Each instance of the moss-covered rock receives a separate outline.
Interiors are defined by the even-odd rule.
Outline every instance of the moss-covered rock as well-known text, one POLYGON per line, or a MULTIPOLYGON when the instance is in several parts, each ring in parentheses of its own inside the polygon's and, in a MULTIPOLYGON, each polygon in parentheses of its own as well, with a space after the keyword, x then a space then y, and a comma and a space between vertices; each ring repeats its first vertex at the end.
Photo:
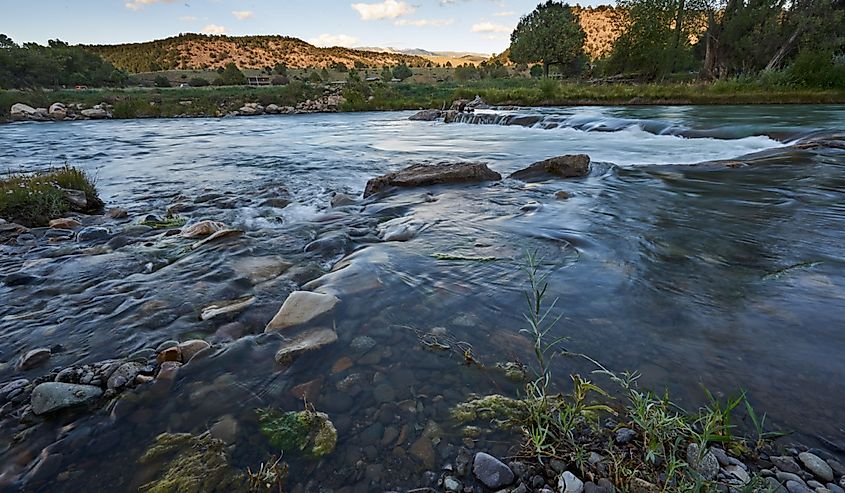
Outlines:
POLYGON ((187 433, 165 433, 158 436, 153 444, 138 461, 143 464, 152 464, 160 462, 163 464, 163 476, 142 486, 139 491, 153 493, 247 492, 247 484, 244 475, 229 464, 229 458, 224 442, 214 438, 207 432, 197 436, 187 433))
POLYGON ((320 458, 332 452, 336 446, 337 438, 337 432, 333 424, 325 413, 316 412, 308 410, 300 411, 280 412, 273 409, 261 409, 257 411, 261 433, 270 441, 271 445, 287 454, 297 454, 312 458, 320 458))
POLYGON ((471 399, 452 408, 451 413, 453 419, 460 423, 467 423, 479 420, 491 421, 491 420, 499 422, 501 426, 506 426, 520 422, 525 417, 526 411, 526 407, 524 402, 517 399, 510 398, 497 394, 493 394, 484 397, 471 399))

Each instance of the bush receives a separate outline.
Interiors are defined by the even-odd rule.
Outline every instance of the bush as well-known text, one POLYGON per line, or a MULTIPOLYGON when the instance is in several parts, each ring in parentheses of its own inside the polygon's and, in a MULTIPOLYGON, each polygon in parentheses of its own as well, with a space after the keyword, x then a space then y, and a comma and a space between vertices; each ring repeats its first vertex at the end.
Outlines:
POLYGON ((232 62, 229 62, 225 67, 219 78, 215 81, 215 85, 242 85, 246 84, 246 78, 242 71, 232 62))
POLYGON ((189 80, 189 85, 193 87, 202 87, 209 86, 210 84, 208 80, 200 77, 194 77, 189 80))
POLYGON ((404 81, 406 79, 410 78, 413 74, 411 70, 405 63, 399 65, 393 69, 393 77, 404 81))
POLYGON ((271 84, 274 86, 283 86, 287 85, 291 82, 290 81, 288 77, 284 75, 276 75, 278 76, 274 76, 271 80, 271 84))
POLYGON ((314 83, 321 83, 323 80, 320 75, 316 71, 312 71, 309 75, 308 80, 309 82, 314 83))
POLYGON ((168 78, 162 75, 159 75, 155 77, 154 82, 155 87, 163 88, 170 87, 171 87, 171 84, 168 78))
POLYGON ((531 67, 530 71, 530 75, 535 78, 539 78, 543 76, 543 66, 538 64, 536 64, 531 67))
POLYGON ((845 88, 845 65, 835 64, 832 52, 828 51, 816 51, 802 50, 786 71, 790 79, 797 85, 808 87, 825 88, 845 88))
POLYGON ((61 217, 69 211, 92 212, 102 208, 103 202, 99 199, 94 182, 82 170, 66 166, 35 174, 10 174, 0 181, 0 217, 8 221, 22 224, 29 227, 45 226, 53 219, 61 217), (83 207, 71 203, 65 190, 74 190, 84 192, 88 204, 83 207))

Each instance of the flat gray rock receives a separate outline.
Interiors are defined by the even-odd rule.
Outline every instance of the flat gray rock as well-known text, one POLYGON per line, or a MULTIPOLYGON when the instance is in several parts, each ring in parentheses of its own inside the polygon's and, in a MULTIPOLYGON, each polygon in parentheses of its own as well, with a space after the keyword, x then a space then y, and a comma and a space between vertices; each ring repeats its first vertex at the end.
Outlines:
POLYGON ((816 455, 808 452, 803 452, 799 454, 799 459, 808 471, 812 472, 817 477, 827 482, 834 481, 834 476, 832 468, 822 459, 816 455))
POLYGON ((475 455, 473 463, 473 472, 476 477, 490 489, 497 490, 509 485, 514 482, 515 477, 511 469, 505 464, 496 458, 484 452, 480 452, 475 455))
POLYGON ((34 388, 31 399, 32 408, 35 414, 39 415, 83 404, 99 397, 103 394, 103 390, 99 387, 95 386, 56 382, 47 382, 39 385, 34 388))

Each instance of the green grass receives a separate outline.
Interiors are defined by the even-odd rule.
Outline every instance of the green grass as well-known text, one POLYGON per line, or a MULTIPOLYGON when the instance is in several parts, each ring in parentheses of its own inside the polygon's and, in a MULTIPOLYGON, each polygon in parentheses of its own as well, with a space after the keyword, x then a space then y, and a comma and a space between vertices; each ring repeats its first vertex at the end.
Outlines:
POLYGON ((8 221, 32 227, 37 226, 45 226, 50 220, 58 218, 71 211, 84 212, 91 212, 101 208, 103 204, 99 197, 93 180, 81 170, 68 166, 32 174, 10 173, 0 178, 0 217, 8 221), (84 191, 88 204, 86 208, 78 208, 69 202, 63 189, 84 191))

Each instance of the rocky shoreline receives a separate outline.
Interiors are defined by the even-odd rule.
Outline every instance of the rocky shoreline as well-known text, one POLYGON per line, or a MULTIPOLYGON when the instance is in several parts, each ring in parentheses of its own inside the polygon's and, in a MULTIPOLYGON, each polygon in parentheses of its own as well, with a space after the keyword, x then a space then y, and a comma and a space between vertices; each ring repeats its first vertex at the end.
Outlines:
MULTIPOLYGON (((293 106, 288 106, 271 103, 265 106, 257 102, 249 102, 235 110, 218 109, 214 114, 196 113, 189 111, 192 105, 192 100, 188 99, 178 102, 185 109, 184 113, 175 115, 174 118, 208 118, 269 115, 293 115, 319 113, 332 113, 340 111, 346 100, 340 91, 335 89, 326 92, 322 97, 314 99, 308 99, 293 106)), ((16 103, 11 106, 9 122, 17 122, 28 121, 37 122, 60 121, 99 120, 116 118, 115 113, 115 105, 104 102, 88 107, 80 103, 71 103, 55 102, 48 108, 34 108, 23 103, 16 103)), ((151 100, 150 105, 157 104, 151 100)))

